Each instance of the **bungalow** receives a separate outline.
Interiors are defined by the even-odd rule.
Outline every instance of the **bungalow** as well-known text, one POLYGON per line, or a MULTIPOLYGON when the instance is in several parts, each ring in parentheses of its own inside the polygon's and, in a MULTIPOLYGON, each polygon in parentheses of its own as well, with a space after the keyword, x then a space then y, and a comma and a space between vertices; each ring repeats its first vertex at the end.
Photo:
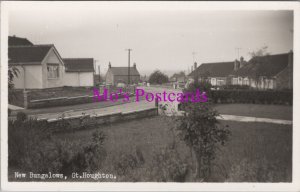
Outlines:
POLYGON ((94 59, 92 58, 65 58, 63 59, 65 66, 64 85, 78 87, 83 86, 87 87, 95 85, 94 84, 94 59))
MULTIPOLYGON (((109 62, 108 70, 105 77, 106 81, 106 84, 115 86, 119 83, 123 83, 128 84, 128 75, 129 77, 128 71, 128 67, 112 67, 110 63, 109 62)), ((133 67, 130 67, 130 84, 138 84, 140 81, 140 74, 137 69, 136 66, 136 64, 134 64, 133 67)))
POLYGON ((64 67, 64 63, 61 57, 53 44, 45 45, 29 45, 29 43, 24 45, 16 45, 10 41, 12 46, 8 46, 8 64, 11 66, 15 66, 19 71, 19 75, 12 80, 16 88, 23 89, 38 89, 55 87, 59 87, 63 86, 64 67))
POLYGON ((251 59, 241 67, 237 70, 232 73, 232 85, 246 85, 250 86, 254 88, 263 89, 293 89, 293 52, 292 52, 282 54, 270 55, 255 57, 251 59))
POLYGON ((179 72, 181 73, 176 73, 171 76, 170 79, 171 82, 183 83, 186 82, 186 77, 184 73, 185 72, 179 72))
POLYGON ((27 46, 25 45, 30 46, 34 44, 26 38, 16 37, 15 35, 13 36, 9 36, 8 41, 8 45, 11 46, 18 46, 22 45, 27 46))
POLYGON ((193 79, 198 78, 198 80, 204 80, 209 82, 214 86, 220 86, 225 85, 230 83, 230 78, 229 76, 233 71, 237 64, 236 62, 218 62, 214 63, 204 63, 202 64, 198 67, 195 65, 194 69, 196 69, 188 75, 189 79, 193 79))

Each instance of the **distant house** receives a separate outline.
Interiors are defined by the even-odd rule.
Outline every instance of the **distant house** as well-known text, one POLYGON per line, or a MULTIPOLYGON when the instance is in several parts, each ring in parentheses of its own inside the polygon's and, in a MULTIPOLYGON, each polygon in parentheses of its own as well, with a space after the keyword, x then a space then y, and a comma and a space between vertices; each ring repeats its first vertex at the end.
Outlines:
POLYGON ((202 64, 198 67, 195 65, 194 69, 196 69, 188 75, 189 79, 193 79, 198 78, 198 80, 204 80, 209 82, 214 86, 220 86, 228 84, 230 84, 231 80, 229 76, 234 70, 235 66, 237 65, 236 62, 218 62, 214 63, 204 63, 202 64))
POLYGON ((28 45, 14 45, 19 44, 15 37, 8 43, 11 43, 8 49, 8 64, 11 66, 15 66, 19 71, 18 77, 15 77, 13 81, 15 88, 38 89, 46 88, 57 87, 63 86, 64 67, 64 63, 61 57, 56 49, 54 45, 31 45, 26 41, 21 40, 20 43, 28 43, 28 45))
POLYGON ((250 86, 254 88, 263 89, 292 89, 293 85, 293 51, 288 53, 281 54, 262 56, 253 58, 248 62, 237 70, 233 72, 232 83, 234 85, 246 85, 250 86))
MULTIPOLYGON (((106 81, 106 84, 115 85, 116 85, 119 83, 123 83, 128 84, 128 67, 112 67, 110 63, 109 66, 109 67, 105 77, 106 81)), ((130 84, 135 84, 139 83, 140 79, 140 74, 137 69, 136 64, 134 64, 133 67, 130 67, 130 84)))
POLYGON ((176 82, 181 83, 186 82, 186 78, 187 79, 185 74, 183 73, 176 73, 170 77, 170 81, 172 82, 176 82))
POLYGON ((69 86, 79 87, 82 86, 93 86, 94 84, 94 59, 92 58, 65 58, 63 59, 65 66, 64 85, 69 86))
POLYGON ((29 39, 23 38, 22 38, 14 36, 9 36, 8 39, 8 45, 11 46, 30 46, 34 44, 28 40, 29 39))

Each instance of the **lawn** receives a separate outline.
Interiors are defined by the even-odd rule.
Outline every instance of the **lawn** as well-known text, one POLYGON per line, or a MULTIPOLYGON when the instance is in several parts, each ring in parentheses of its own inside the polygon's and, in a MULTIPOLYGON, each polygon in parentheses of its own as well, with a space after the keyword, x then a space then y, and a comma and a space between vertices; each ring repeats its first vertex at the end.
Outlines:
MULTIPOLYGON (((292 178, 292 126, 288 125, 284 125, 261 123, 244 123, 238 122, 222 121, 221 124, 227 124, 232 134, 228 143, 218 151, 211 177, 209 181, 214 182, 291 182, 292 178)), ((142 152, 145 162, 144 167, 151 166, 153 161, 153 157, 163 150, 168 144, 172 143, 174 138, 171 129, 173 125, 169 120, 162 117, 154 117, 138 120, 134 120, 128 122, 98 127, 103 130, 107 137, 105 145, 108 155, 103 168, 109 170, 111 166, 119 160, 121 155, 128 154, 135 154, 138 148, 142 152)), ((88 141, 95 130, 84 130, 71 133, 67 133, 56 135, 56 139, 75 141, 79 140, 88 141)), ((176 139, 177 143, 177 149, 182 160, 188 164, 191 164, 190 152, 184 143, 176 139)), ((145 177, 146 173, 144 168, 138 168, 136 181, 155 181, 145 177)), ((117 181, 132 181, 127 177, 123 177, 117 181)), ((187 176, 184 181, 193 181, 187 176)))
POLYGON ((250 104, 217 104, 219 105, 215 105, 215 109, 221 114, 248 116, 254 117, 269 118, 277 119, 292 120, 293 118, 293 108, 292 106, 282 105, 270 105, 250 104))

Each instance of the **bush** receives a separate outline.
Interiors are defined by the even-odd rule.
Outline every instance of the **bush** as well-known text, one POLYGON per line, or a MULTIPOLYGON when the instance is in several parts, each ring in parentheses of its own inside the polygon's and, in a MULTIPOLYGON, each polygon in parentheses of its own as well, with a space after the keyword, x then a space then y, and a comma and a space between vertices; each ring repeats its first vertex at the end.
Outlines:
POLYGON ((292 105, 293 103, 293 92, 291 91, 259 90, 219 90, 215 91, 211 91, 210 100, 215 103, 244 103, 263 104, 273 104, 292 105))
POLYGON ((107 154, 103 146, 105 138, 105 136, 102 131, 97 131, 93 134, 91 142, 85 144, 78 142, 74 144, 64 142, 57 145, 56 150, 58 152, 57 157, 56 163, 60 166, 59 172, 70 176, 72 172, 76 172, 80 173, 85 172, 93 172, 99 170, 102 166, 102 164, 105 159, 107 154))
POLYGON ((221 89, 238 90, 247 90, 251 89, 251 87, 247 85, 224 85, 226 86, 221 86, 221 89))
POLYGON ((28 120, 24 120, 25 116, 21 113, 18 113, 18 117, 16 121, 8 121, 8 152, 9 166, 17 166, 26 169, 34 168, 35 167, 33 158, 40 154, 36 151, 42 151, 41 146, 45 144, 51 140, 51 133, 47 129, 47 122, 43 121, 38 121, 30 119, 28 120))
POLYGON ((8 151, 9 167, 17 168, 23 171, 29 171, 37 173, 54 172, 69 175, 73 172, 91 172, 100 169, 106 156, 106 152, 103 146, 105 138, 104 134, 100 131, 95 132, 92 137, 90 142, 84 143, 80 141, 76 142, 71 142, 56 140, 53 139, 52 134, 49 128, 49 124, 45 121, 39 121, 30 119, 24 121, 22 118, 15 121, 9 121, 8 132, 8 151))
POLYGON ((186 177, 188 173, 188 166, 186 162, 182 160, 180 155, 176 149, 174 145, 169 145, 164 149, 154 155, 150 171, 151 175, 151 181, 164 182, 184 182, 186 177))
POLYGON ((16 116, 17 121, 22 122, 28 119, 27 113, 26 115, 24 112, 18 112, 16 116))

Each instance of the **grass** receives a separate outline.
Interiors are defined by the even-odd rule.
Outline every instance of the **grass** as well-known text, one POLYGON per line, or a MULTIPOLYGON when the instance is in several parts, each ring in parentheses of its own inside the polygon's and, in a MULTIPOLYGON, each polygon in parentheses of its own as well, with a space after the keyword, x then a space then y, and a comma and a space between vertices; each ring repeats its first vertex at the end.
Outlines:
MULTIPOLYGON (((261 123, 244 123, 238 122, 222 121, 221 124, 227 124, 232 133, 230 141, 218 153, 210 180, 212 182, 291 182, 292 176, 292 126, 284 125, 261 123)), ((137 148, 141 150, 145 159, 146 166, 150 166, 153 155, 160 151, 167 145, 173 141, 172 133, 169 129, 173 126, 169 121, 161 117, 155 117, 139 120, 135 120, 123 123, 98 127, 103 130, 107 137, 105 145, 108 155, 105 164, 108 168, 121 154, 134 154, 137 148)), ((67 133, 56 135, 56 139, 69 140, 78 140, 87 141, 95 130, 83 130, 72 133, 67 133)), ((178 150, 183 159, 190 160, 190 154, 188 149, 183 142, 178 141, 178 150)), ((139 181, 144 181, 142 177, 139 181)))
POLYGON ((270 105, 250 104, 219 104, 215 106, 216 110, 221 114, 248 116, 254 117, 269 118, 277 119, 292 120, 293 118, 293 108, 292 106, 278 105, 270 105))

